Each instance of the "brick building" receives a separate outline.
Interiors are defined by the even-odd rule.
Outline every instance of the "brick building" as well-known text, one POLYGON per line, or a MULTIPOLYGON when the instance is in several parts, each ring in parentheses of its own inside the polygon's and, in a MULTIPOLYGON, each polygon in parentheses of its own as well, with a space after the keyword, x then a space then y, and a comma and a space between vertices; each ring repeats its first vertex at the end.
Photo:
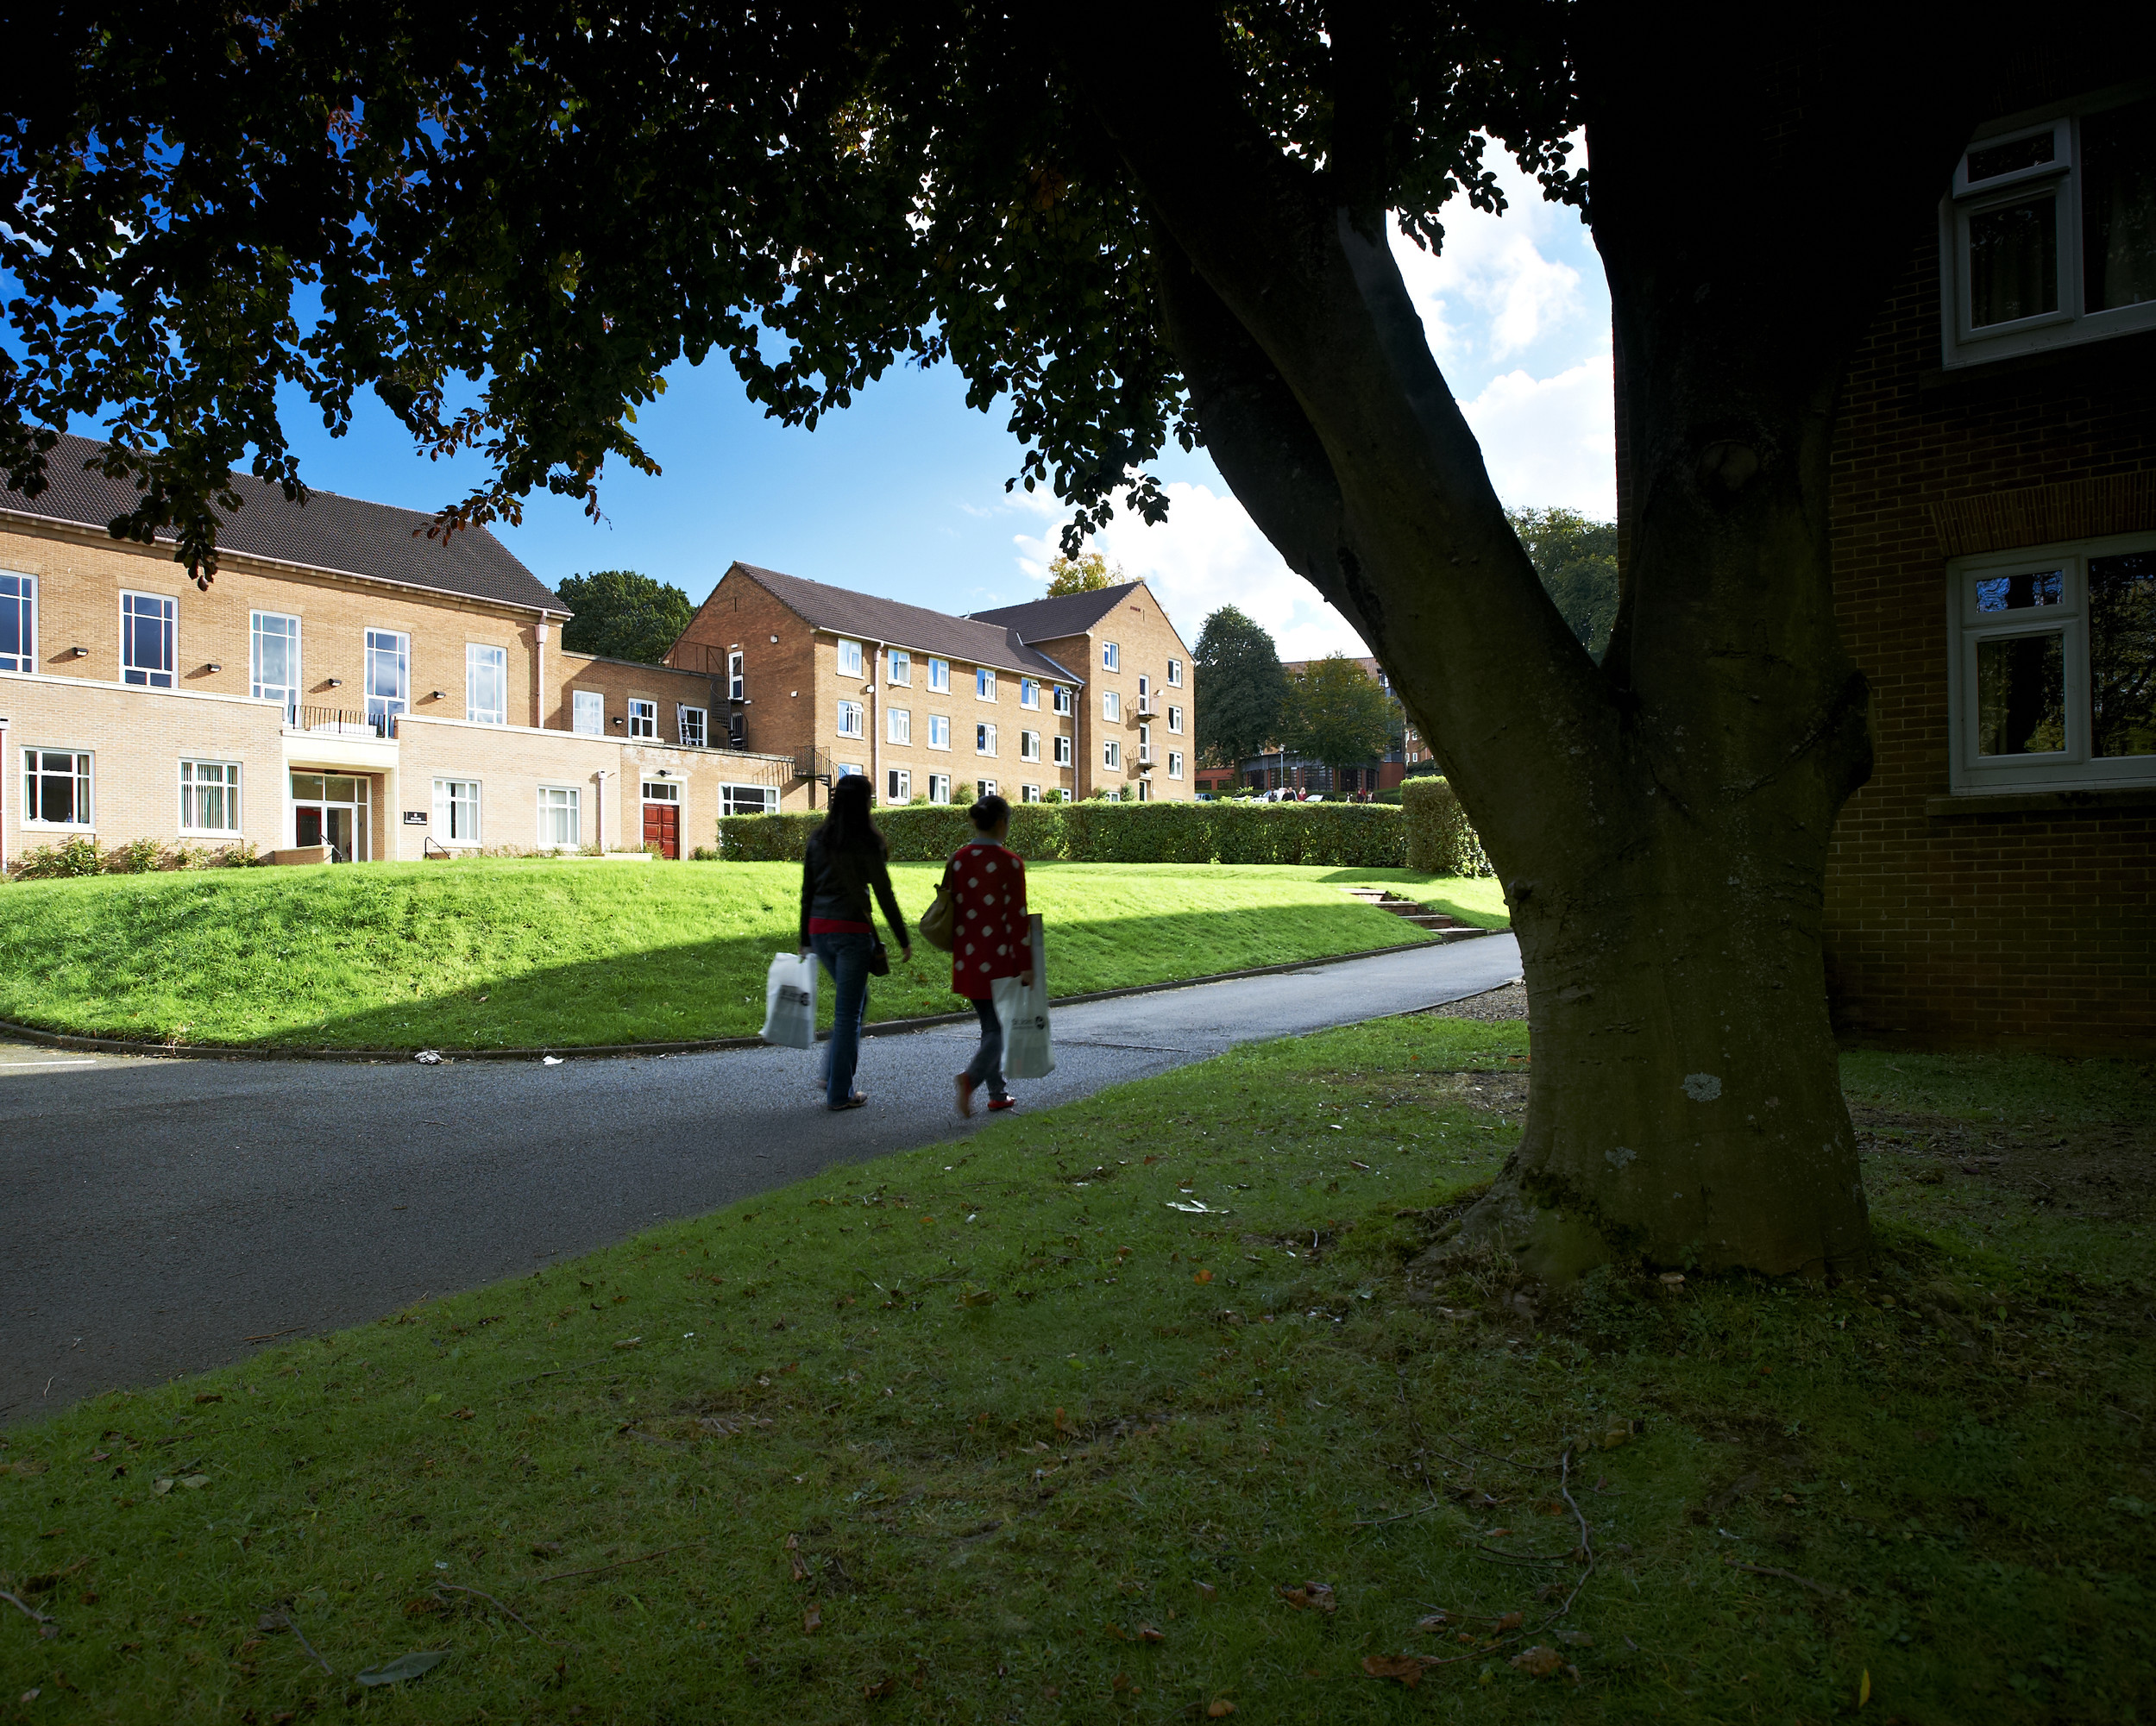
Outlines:
POLYGON ((79 835, 107 848, 141 838, 209 849, 244 842, 266 853, 328 847, 344 859, 395 859, 486 848, 641 850, 648 839, 672 856, 708 838, 721 810, 804 800, 790 763, 710 746, 714 695, 710 677, 567 653, 558 644, 565 609, 495 538, 480 530, 430 541, 428 516, 317 492, 299 506, 270 485, 235 474, 245 505, 225 522, 219 574, 199 592, 169 549, 110 539, 105 524, 133 506, 134 493, 83 465, 97 446, 70 437, 52 453, 49 488, 35 499, 0 490, 0 859, 79 835))
POLYGON ((1143 580, 974 613, 975 620, 1009 629, 1030 648, 1082 670, 1089 688, 1075 718, 1079 797, 1106 790, 1144 800, 1190 799, 1197 789, 1191 742, 1194 729, 1195 675, 1189 649, 1143 580))
MULTIPOLYGON (((1958 164, 1934 232, 1913 236, 1908 264, 1859 348, 1845 383, 1830 503, 1839 619, 1871 690, 1876 770, 1840 815, 1827 870, 1826 920, 1829 983, 1838 1027, 1852 1040, 1908 1045, 2147 1052, 2156 1042, 2151 876, 2156 855, 2156 101, 2147 85, 2094 93, 2060 84, 2041 103, 2009 92, 1958 164)), ((1628 519, 1620 392, 1619 523, 1628 519)))
POLYGON ((967 783, 1017 801, 1085 797, 1131 784, 1138 799, 1191 795, 1186 752, 1191 679, 1187 650, 1142 582, 965 617, 948 614, 737 562, 729 568, 669 654, 669 662, 717 680, 726 726, 749 749, 794 757, 813 783, 857 772, 870 777, 882 802, 945 801, 967 783))

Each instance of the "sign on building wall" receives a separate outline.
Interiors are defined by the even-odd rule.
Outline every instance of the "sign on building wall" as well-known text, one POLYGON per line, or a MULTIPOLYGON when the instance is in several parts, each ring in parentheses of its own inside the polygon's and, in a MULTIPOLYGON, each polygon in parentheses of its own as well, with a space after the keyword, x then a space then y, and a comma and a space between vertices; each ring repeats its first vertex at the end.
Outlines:
POLYGON ((403 823, 407 826, 424 826, 428 825, 429 819, 428 811, 421 810, 405 810, 403 813, 403 823))

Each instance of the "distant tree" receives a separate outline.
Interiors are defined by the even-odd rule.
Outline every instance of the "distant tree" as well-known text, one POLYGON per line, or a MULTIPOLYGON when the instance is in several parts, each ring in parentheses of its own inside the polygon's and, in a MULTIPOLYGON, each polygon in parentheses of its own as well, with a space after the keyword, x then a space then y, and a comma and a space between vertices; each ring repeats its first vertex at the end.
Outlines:
POLYGON ((1279 741, 1287 750, 1337 769, 1359 764, 1381 754, 1392 737, 1396 723, 1395 705, 1381 684, 1355 661, 1338 652, 1311 662, 1287 677, 1288 691, 1279 730, 1279 741))
POLYGON ((1051 560, 1047 593, 1049 597, 1099 590, 1122 583, 1125 579, 1119 565, 1111 571, 1103 553, 1094 549, 1074 559, 1059 552, 1051 560))
POLYGON ((1218 609, 1205 619, 1196 645, 1195 740, 1200 758, 1231 768, 1274 742, 1288 686, 1273 639, 1260 624, 1229 605, 1218 609))
POLYGON ((562 645, 569 651, 657 664, 693 618, 695 607, 680 587, 627 570, 605 570, 567 578, 559 584, 558 595, 574 615, 563 630, 562 645))
POLYGON ((1559 507, 1508 511, 1509 518, 1542 583, 1573 633, 1599 662, 1606 651, 1618 607, 1617 530, 1614 523, 1594 521, 1577 512, 1559 507))

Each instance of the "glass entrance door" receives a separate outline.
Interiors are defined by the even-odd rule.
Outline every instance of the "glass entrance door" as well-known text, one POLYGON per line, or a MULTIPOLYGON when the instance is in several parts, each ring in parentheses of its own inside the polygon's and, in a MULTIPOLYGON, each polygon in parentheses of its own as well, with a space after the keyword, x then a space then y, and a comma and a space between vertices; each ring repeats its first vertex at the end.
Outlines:
POLYGON ((293 842, 297 847, 330 846, 332 863, 366 860, 370 854, 370 781, 363 776, 295 772, 291 775, 293 842))

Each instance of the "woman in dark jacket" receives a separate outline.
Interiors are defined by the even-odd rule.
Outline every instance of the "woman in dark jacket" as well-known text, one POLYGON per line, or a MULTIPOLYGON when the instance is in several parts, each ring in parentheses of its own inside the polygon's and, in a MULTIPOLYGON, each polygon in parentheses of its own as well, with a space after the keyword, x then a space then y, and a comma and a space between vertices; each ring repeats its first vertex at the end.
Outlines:
POLYGON ((827 1108, 835 1111, 861 1107, 867 1097, 852 1089, 875 938, 870 901, 871 888, 905 960, 911 960, 910 939, 893 892, 887 868, 888 846, 870 816, 870 781, 858 774, 839 778, 832 788, 827 818, 811 836, 806 850, 800 914, 800 949, 804 956, 812 951, 835 982, 833 1028, 824 1064, 827 1108))

